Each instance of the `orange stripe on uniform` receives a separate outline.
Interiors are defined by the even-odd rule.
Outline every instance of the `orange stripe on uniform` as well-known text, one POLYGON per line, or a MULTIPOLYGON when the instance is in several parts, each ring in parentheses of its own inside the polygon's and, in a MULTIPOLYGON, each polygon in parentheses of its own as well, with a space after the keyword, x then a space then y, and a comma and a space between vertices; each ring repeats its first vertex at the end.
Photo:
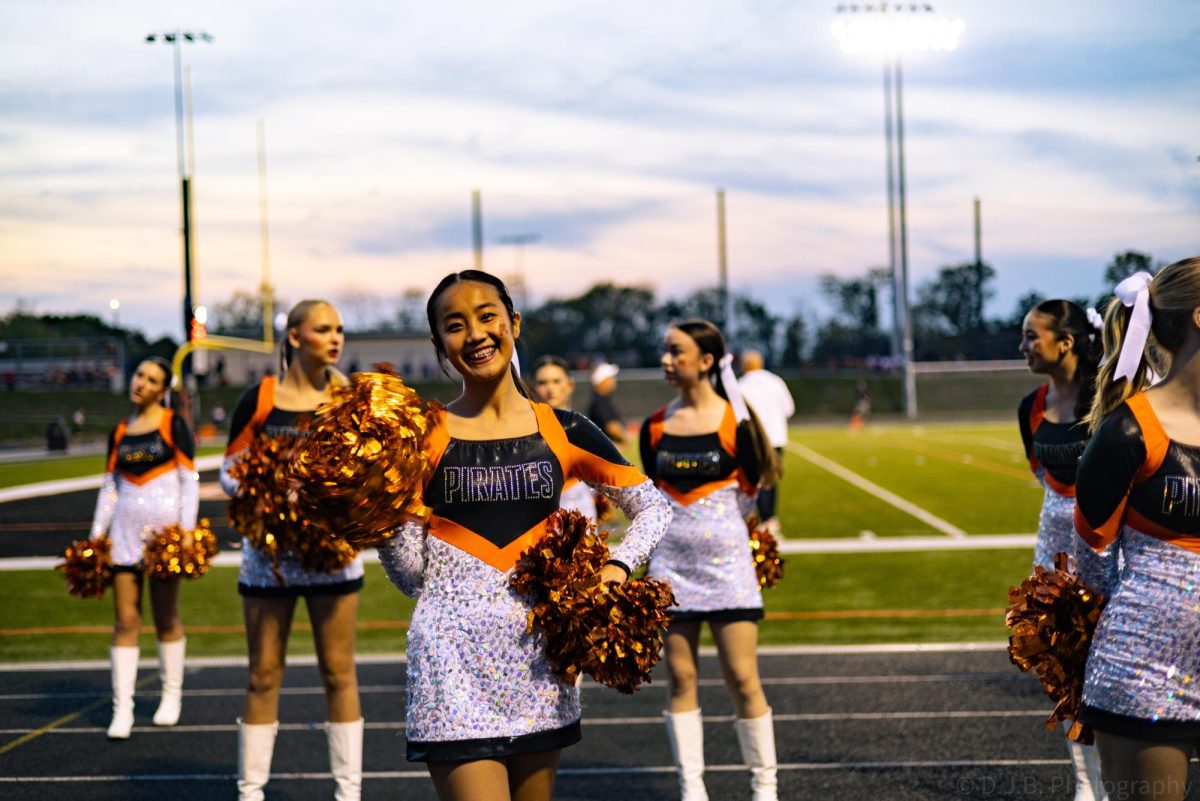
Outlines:
POLYGON ((1195 553, 1200 553, 1200 537, 1192 535, 1185 535, 1164 527, 1150 520, 1131 508, 1126 513, 1125 524, 1138 531, 1195 553))
POLYGON ((516 565, 524 551, 541 540, 546 534, 546 521, 543 520, 504 547, 499 547, 473 531, 448 519, 435 515, 430 518, 429 527, 430 534, 471 555, 502 572, 507 571, 516 565))
POLYGON ((127 430, 127 420, 121 420, 117 425, 113 437, 113 442, 111 450, 108 457, 106 472, 111 473, 115 472, 118 456, 120 443, 125 435, 127 430))
POLYGON ((1145 481, 1156 473, 1164 461, 1170 441, 1148 401, 1144 392, 1138 392, 1125 401, 1134 415, 1140 427, 1146 451, 1146 459, 1135 475, 1134 483, 1145 481))
POLYGON ((225 453, 226 457, 236 454, 249 447, 250 443, 263 427, 274 406, 276 379, 274 375, 267 375, 261 381, 256 401, 256 407, 252 418, 232 442, 227 447, 225 453))
POLYGON ((124 480, 134 485, 143 486, 155 479, 163 475, 168 474, 176 470, 178 466, 174 461, 170 461, 155 467, 142 474, 135 474, 124 471, 120 471, 119 475, 124 480))
MULTIPOLYGON (((1036 390, 1030 411, 1029 419, 1031 443, 1028 460, 1032 471, 1036 473, 1038 465, 1032 440, 1038 428, 1044 419, 1045 411, 1045 405, 1049 384, 1043 384, 1036 390)), ((1073 493, 1069 497, 1075 497, 1073 493)))

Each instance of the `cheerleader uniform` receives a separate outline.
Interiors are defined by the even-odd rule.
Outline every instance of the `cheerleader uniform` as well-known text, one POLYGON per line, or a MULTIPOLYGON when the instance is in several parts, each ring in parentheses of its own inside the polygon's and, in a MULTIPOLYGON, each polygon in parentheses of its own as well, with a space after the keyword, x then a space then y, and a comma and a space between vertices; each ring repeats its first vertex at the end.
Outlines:
POLYGON ((433 466, 424 485, 423 503, 432 511, 428 524, 407 522, 388 546, 380 548, 380 559, 390 579, 403 592, 418 599, 407 633, 407 760, 435 762, 486 759, 561 748, 579 742, 581 709, 578 688, 552 674, 538 635, 525 633, 531 604, 510 587, 509 574, 523 552, 546 535, 546 520, 559 508, 565 482, 574 476, 611 498, 632 520, 623 541, 612 550, 612 561, 631 573, 643 564, 665 531, 670 512, 660 492, 621 456, 605 435, 582 415, 533 402, 539 431, 530 435, 502 440, 462 440, 450 437, 443 414, 434 419, 429 444, 429 464, 433 466))
MULTIPOLYGON (((127 421, 120 421, 109 435, 107 463, 89 537, 96 540, 107 532, 110 540, 113 571, 142 574, 145 544, 161 529, 175 525, 191 531, 196 526, 199 496, 198 476, 194 468, 195 441, 185 421, 167 408, 156 431, 129 435, 127 421)), ((133 700, 136 686, 139 646, 110 646, 113 699, 113 719, 107 733, 110 739, 128 739, 134 722, 133 700)), ((175 726, 180 714, 186 638, 158 643, 162 697, 153 719, 157 726, 175 726)))
POLYGON ((1021 400, 1018 417, 1023 444, 1030 468, 1044 488, 1044 498, 1039 517, 1034 564, 1053 569, 1053 557, 1058 552, 1072 553, 1074 540, 1074 506, 1076 469, 1088 439, 1087 425, 1081 422, 1056 423, 1045 420, 1045 402, 1049 385, 1044 384, 1021 400))
POLYGON ((1094 636, 1086 669, 1080 720, 1098 730, 1145 741, 1192 740, 1200 737, 1200 605, 1200 447, 1170 441, 1143 393, 1136 393, 1102 423, 1086 449, 1079 466, 1075 520, 1080 539, 1075 550, 1080 573, 1089 586, 1108 597, 1094 636))
POLYGON ((738 428, 732 407, 727 404, 719 430, 706 434, 681 436, 664 432, 665 406, 649 418, 641 429, 640 448, 645 473, 668 495, 673 515, 669 529, 651 559, 648 576, 670 582, 678 604, 671 610, 675 621, 713 621, 720 622, 762 619, 763 604, 749 543, 749 534, 744 518, 752 509, 760 471, 738 455, 754 453, 747 434, 738 428))
POLYGON ((187 530, 195 529, 198 510, 198 477, 194 465, 195 445, 193 437, 185 421, 170 410, 165 410, 159 429, 147 433, 128 435, 128 421, 120 421, 109 435, 106 473, 103 479, 93 520, 90 537, 94 540, 107 532, 112 544, 111 555, 114 572, 140 572, 145 544, 161 529, 176 524, 187 530))
MULTIPOLYGON (((360 555, 339 571, 327 573, 304 569, 295 555, 280 553, 277 565, 243 538, 238 590, 241 595, 251 597, 295 597, 313 595, 341 595, 359 591, 363 584, 364 567, 360 555)), ((312 412, 285 410, 275 407, 276 376, 267 376, 243 394, 232 415, 229 440, 221 473, 222 488, 233 498, 238 492, 237 482, 229 475, 229 470, 243 451, 247 449, 256 436, 281 437, 296 437, 299 433, 298 425, 312 412)))

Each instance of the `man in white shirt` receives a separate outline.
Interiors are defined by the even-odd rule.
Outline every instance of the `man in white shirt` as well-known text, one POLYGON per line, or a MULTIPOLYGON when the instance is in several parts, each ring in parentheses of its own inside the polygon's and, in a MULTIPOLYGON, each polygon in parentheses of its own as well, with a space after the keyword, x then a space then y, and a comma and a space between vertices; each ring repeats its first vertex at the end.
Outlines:
MULTIPOLYGON (((743 377, 739 380, 739 386, 746 401, 758 418, 771 444, 776 450, 782 466, 784 448, 788 441, 788 421, 795 411, 794 400, 785 382, 778 376, 764 369, 764 359, 758 351, 748 350, 742 354, 743 377)), ((776 507, 778 486, 760 490, 757 500, 759 515, 777 537, 781 536, 776 507)))

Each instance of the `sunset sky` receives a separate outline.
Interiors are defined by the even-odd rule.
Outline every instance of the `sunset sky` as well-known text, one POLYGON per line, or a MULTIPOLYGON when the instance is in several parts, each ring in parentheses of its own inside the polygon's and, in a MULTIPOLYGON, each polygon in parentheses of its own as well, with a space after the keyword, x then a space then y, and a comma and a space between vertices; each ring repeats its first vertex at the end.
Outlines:
MULTIPOLYGON (((716 281, 715 187, 726 188, 731 274, 736 285, 780 313, 822 309, 815 280, 826 271, 847 276, 887 262, 881 60, 843 54, 830 32, 836 2, 440 2, 109 2, 0 0, 0 314, 22 302, 40 312, 107 312, 110 297, 121 299, 121 323, 179 337, 181 271, 171 48, 143 43, 146 33, 178 28, 208 31, 216 41, 185 46, 184 63, 191 66, 195 117, 195 190, 199 299, 210 305, 260 280, 256 120, 266 125, 273 278, 284 298, 374 296, 382 305, 412 286, 427 292, 445 272, 470 266, 470 192, 482 189, 487 269, 505 275, 514 270, 515 254, 499 237, 536 232, 541 240, 524 251, 532 300, 575 293, 600 280, 646 284, 675 296, 716 281)), ((905 76, 911 262, 914 283, 972 255, 972 197, 983 198, 985 258, 999 271, 991 312, 1008 314, 1021 293, 1096 295, 1103 266, 1119 249, 1140 249, 1165 262, 1200 253, 1200 6, 1193 0, 945 2, 936 11, 966 22, 956 51, 908 55, 905 76)))

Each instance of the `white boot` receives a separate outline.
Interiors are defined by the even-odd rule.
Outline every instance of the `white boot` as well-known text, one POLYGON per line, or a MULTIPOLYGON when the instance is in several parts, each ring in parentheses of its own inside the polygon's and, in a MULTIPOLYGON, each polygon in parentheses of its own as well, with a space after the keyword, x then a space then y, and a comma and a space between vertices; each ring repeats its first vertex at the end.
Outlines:
POLYGON ((110 650, 110 654, 113 696, 113 717, 107 732, 108 739, 129 739, 134 722, 134 697, 139 656, 138 646, 128 647, 112 646, 110 650))
POLYGON ((1097 749, 1093 746, 1087 746, 1068 740, 1067 744, 1071 759, 1075 781, 1076 792, 1074 797, 1076 801, 1105 801, 1107 797, 1104 791, 1101 775, 1099 755, 1097 749))
POLYGON ((332 775, 336 783, 334 801, 359 801, 361 794, 362 768, 362 749, 364 726, 364 720, 361 718, 356 721, 339 723, 331 722, 327 725, 327 737, 332 775))
POLYGON ((777 801, 777 765, 772 713, 769 709, 766 714, 760 717, 751 719, 736 719, 735 728, 743 759, 751 771, 752 801, 777 801))
POLYGON ((238 722, 239 731, 238 778, 237 783, 240 801, 263 801, 264 797, 263 789, 269 780, 270 769, 278 726, 278 721, 268 724, 253 725, 244 723, 239 717, 238 722))
POLYGON ((703 749, 703 730, 701 709, 678 713, 664 712, 673 759, 677 769, 681 801, 708 801, 708 796, 704 785, 703 776, 705 767, 703 749))
POLYGON ((185 657, 186 637, 176 641, 168 642, 158 641, 158 648, 162 692, 159 706, 154 715, 153 721, 156 726, 173 726, 177 724, 181 713, 182 687, 185 657))

